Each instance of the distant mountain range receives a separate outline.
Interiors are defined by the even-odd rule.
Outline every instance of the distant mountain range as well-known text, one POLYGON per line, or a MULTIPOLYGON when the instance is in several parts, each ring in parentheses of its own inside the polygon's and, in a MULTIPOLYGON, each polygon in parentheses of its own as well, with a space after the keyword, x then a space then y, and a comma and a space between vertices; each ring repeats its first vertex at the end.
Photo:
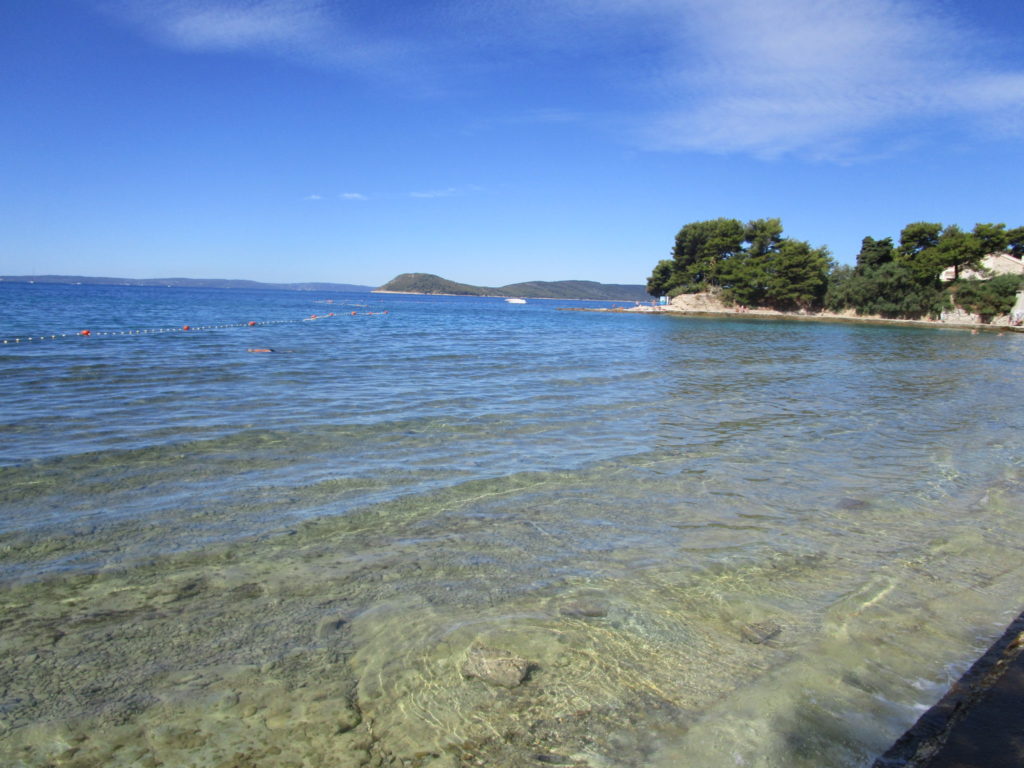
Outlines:
POLYGON ((481 287, 454 282, 435 275, 423 273, 407 273, 397 276, 375 292, 508 297, 619 301, 650 301, 644 285, 612 284, 576 280, 560 281, 535 281, 511 284, 501 287, 481 287))
POLYGON ((105 285, 210 288, 265 290, 327 291, 348 292, 368 292, 373 290, 372 286, 316 282, 283 284, 279 283, 265 283, 247 280, 216 279, 168 278, 134 279, 126 278, 48 275, 33 275, 31 276, 0 276, 0 282, 43 283, 105 285))

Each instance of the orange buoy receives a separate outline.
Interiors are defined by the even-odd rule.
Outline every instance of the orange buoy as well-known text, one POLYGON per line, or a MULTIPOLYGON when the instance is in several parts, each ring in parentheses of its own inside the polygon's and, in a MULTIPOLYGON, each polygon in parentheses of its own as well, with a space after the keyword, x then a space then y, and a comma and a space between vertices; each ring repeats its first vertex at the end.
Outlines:
POLYGON ((251 327, 256 325, 256 322, 254 321, 249 321, 247 325, 251 327))
POLYGON ((188 325, 184 325, 181 330, 188 331, 190 330, 190 326, 188 325))
POLYGON ((356 316, 357 314, 357 312, 356 311, 352 311, 351 314, 352 316, 356 316))
POLYGON ((80 335, 85 336, 90 336, 91 332, 87 329, 80 331, 80 335))

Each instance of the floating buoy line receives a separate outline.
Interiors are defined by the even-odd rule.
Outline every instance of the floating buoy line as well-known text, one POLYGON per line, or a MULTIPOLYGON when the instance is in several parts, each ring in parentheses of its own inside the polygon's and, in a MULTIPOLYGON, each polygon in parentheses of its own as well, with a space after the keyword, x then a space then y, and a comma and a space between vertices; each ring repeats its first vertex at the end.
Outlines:
MULTIPOLYGON (((251 320, 243 323, 238 323, 196 326, 185 324, 179 327, 123 330, 119 331, 95 331, 84 329, 77 332, 53 334, 46 334, 5 338, 1 340, 3 345, 46 341, 69 338, 84 338, 147 335, 169 333, 193 332, 246 327, 257 327, 308 322, 336 318, 335 312, 324 314, 315 314, 299 319, 256 321, 251 320)), ((388 311, 358 313, 354 311, 349 315, 387 315, 388 311)))

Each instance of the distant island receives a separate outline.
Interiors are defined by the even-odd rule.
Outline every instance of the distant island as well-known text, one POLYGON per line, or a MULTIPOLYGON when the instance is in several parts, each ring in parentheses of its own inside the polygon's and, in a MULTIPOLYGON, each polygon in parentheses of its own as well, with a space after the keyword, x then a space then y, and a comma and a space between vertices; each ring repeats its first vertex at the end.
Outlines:
POLYGON ((422 273, 403 273, 374 291, 382 293, 394 293, 440 295, 510 297, 548 299, 626 301, 646 302, 651 300, 644 285, 610 284, 578 280, 556 281, 535 281, 512 284, 500 287, 484 287, 458 283, 432 274, 422 273))
POLYGON ((248 280, 222 279, 164 278, 133 279, 129 278, 49 275, 32 275, 28 276, 0 276, 0 282, 67 284, 137 286, 270 290, 323 291, 352 292, 369 292, 373 290, 371 286, 317 282, 295 283, 266 283, 248 280))

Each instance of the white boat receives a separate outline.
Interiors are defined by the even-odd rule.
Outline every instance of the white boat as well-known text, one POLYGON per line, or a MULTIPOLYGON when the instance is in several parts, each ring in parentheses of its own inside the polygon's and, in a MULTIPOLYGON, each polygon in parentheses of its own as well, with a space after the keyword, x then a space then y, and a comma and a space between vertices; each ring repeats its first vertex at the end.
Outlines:
POLYGON ((517 304, 527 304, 526 300, 521 298, 506 298, 506 303, 517 304))

